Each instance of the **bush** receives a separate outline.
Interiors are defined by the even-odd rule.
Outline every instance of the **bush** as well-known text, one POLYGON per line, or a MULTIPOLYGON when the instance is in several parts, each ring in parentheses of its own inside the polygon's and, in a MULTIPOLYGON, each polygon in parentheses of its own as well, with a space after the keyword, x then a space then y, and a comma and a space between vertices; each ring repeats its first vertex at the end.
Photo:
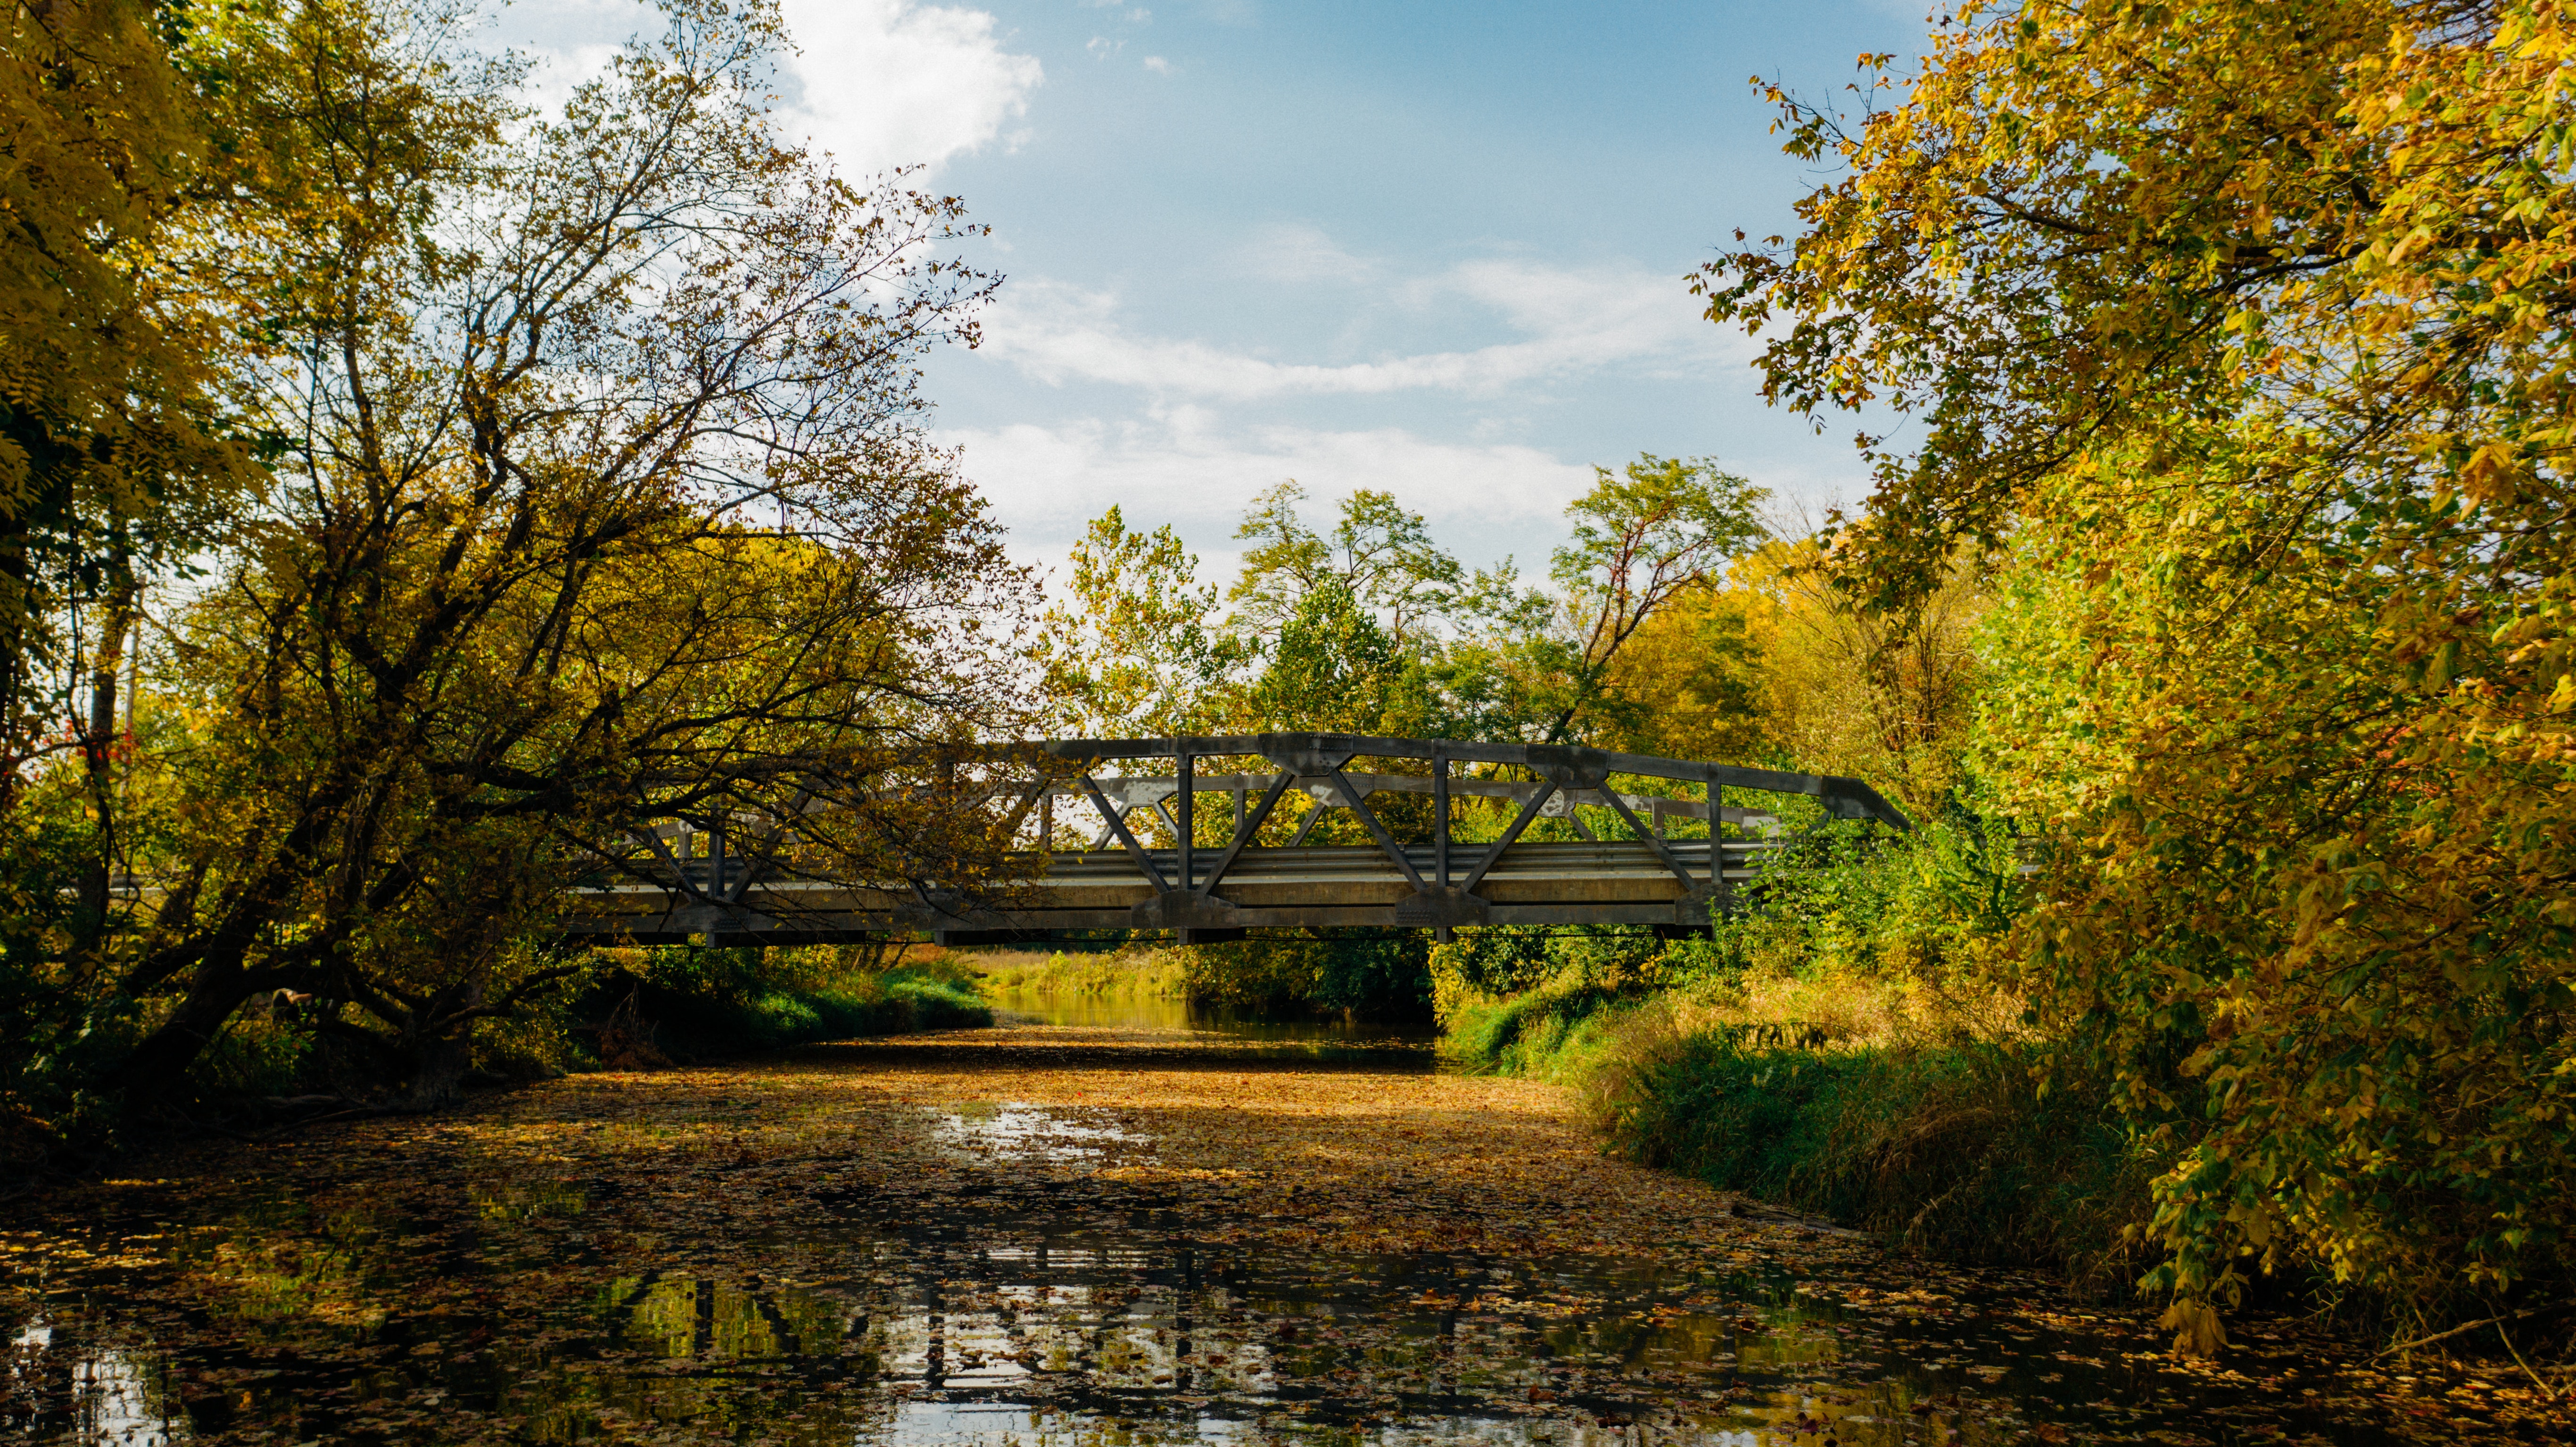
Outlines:
POLYGON ((1758 880, 1740 892, 1736 909, 1713 930, 1711 966, 1733 973, 1809 976, 1821 971, 1909 978, 1940 986, 1976 977, 1988 965, 2025 905, 2019 843, 2004 821, 1979 817, 1956 800, 1905 836, 1846 821, 1825 821, 1794 836, 1767 859, 1758 880))
POLYGON ((587 997, 582 1014, 600 1022, 588 1029, 605 1043, 617 1034, 630 1064, 650 1064, 655 1054, 687 1062, 834 1039, 989 1026, 993 1016, 964 967, 944 957, 885 967, 883 953, 869 946, 777 949, 670 946, 610 953, 616 966, 587 997))
POLYGON ((1160 955, 1178 962, 1183 994, 1195 1001, 1250 1011, 1332 1014, 1387 1021, 1428 1020, 1434 1014, 1429 945, 1420 935, 1354 934, 1256 936, 1240 941, 1169 948, 1160 955))

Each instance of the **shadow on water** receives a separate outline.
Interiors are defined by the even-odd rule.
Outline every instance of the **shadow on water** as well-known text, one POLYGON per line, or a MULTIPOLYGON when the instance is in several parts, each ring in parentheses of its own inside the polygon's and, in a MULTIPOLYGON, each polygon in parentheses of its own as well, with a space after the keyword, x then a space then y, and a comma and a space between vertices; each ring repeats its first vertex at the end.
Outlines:
MULTIPOLYGON (((439 1219, 358 1210, 327 1220, 283 1191, 234 1197, 222 1221, 154 1223, 181 1240, 148 1269, 63 1250, 35 1279, 21 1257, 0 1303, 0 1441, 83 1444, 275 1441, 974 1443, 1103 1447, 1190 1442, 1700 1444, 1890 1447, 2150 1440, 2175 1444, 2402 1441, 2356 1403, 2334 1401, 2298 1342, 2250 1343, 2231 1378, 2170 1372, 2136 1321, 2081 1313, 2030 1280, 1944 1277, 1885 1261, 1864 1272, 1749 1256, 1733 1264, 1530 1252, 1353 1254, 1266 1236, 1256 1206, 1228 1218, 1080 1175, 1080 1166, 1138 1142, 1133 1132, 1024 1103, 924 1110, 922 1128, 959 1155, 1074 1167, 1042 1211, 1005 1198, 948 1198, 932 1210, 867 1191, 820 1195, 824 1210, 793 1227, 794 1278, 710 1267, 694 1232, 756 1232, 758 1216, 661 1213, 663 1268, 611 1275, 584 1242, 603 1201, 559 1185, 499 1179, 456 1193, 459 1209, 439 1219), (172 1277, 221 1271, 251 1286, 221 1311, 167 1288, 172 1277), (406 1312, 394 1259, 432 1279, 470 1283, 435 1308, 406 1312), (531 1308, 471 1282, 494 1271, 547 1283, 531 1308)), ((1262 1022, 1161 1024, 1122 1001, 1118 1017, 1067 1020, 1087 1028, 1268 1030, 1262 1022)), ((1326 1030, 1248 1037, 1292 1047, 1372 1045, 1326 1030)), ((184 1198, 161 1195, 140 1209, 176 1211, 184 1198)))

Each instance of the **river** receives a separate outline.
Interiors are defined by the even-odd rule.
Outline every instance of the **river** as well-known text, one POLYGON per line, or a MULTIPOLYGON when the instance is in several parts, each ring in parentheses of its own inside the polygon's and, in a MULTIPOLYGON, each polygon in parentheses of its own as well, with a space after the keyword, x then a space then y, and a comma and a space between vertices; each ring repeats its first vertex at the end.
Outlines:
POLYGON ((264 1138, 169 1151, 124 1175, 23 1200, 0 1219, 0 1341, 8 1341, 0 1440, 76 1444, 383 1442, 970 1443, 1122 1447, 1146 1443, 1963 1444, 2110 1442, 2549 1440, 2564 1428, 2519 1410, 2509 1381, 2377 1370, 2289 1322, 2250 1323, 2221 1367, 2175 1366, 2144 1315, 2071 1301, 2043 1276, 1955 1270, 1599 1154, 1565 1090, 1441 1071, 1420 1032, 1210 1017, 1166 1001, 1006 1000, 999 1028, 812 1048, 749 1064, 577 1077, 480 1096, 453 1114, 317 1123, 264 1138))

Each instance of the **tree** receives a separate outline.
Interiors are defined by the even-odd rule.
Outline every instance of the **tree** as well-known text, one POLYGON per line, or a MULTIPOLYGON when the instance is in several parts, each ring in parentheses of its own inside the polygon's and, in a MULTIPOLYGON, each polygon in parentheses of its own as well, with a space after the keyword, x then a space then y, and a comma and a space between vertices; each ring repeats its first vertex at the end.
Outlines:
POLYGON ((1537 653, 1556 678, 1543 741, 1562 742, 1579 737, 1586 722, 1615 726, 1607 716, 1621 711, 1606 683, 1621 650, 1658 610, 1682 591, 1707 587, 1725 564, 1769 536, 1758 511, 1771 494, 1705 459, 1669 459, 1643 454, 1617 474, 1597 466, 1595 488, 1566 509, 1574 523, 1571 542, 1553 553, 1551 575, 1561 591, 1560 634, 1537 653))
POLYGON ((1209 728, 1247 648, 1218 631, 1216 589, 1195 583, 1197 561, 1167 524, 1149 534, 1129 530, 1118 506, 1092 522, 1072 551, 1071 600, 1048 609, 1043 620, 1045 685, 1057 726, 1081 737, 1169 737, 1209 728))
POLYGON ((774 12, 673 0, 661 41, 632 46, 553 117, 518 109, 508 67, 474 67, 436 18, 390 6, 305 6, 262 20, 238 105, 292 187, 230 260, 279 319, 275 360, 255 378, 289 441, 270 488, 175 641, 176 681, 214 707, 174 767, 187 786, 169 896, 122 979, 124 995, 170 1000, 110 1079, 128 1101, 159 1099, 244 1000, 281 987, 321 995, 331 1018, 429 1098, 446 1088, 460 1034, 571 967, 522 968, 509 943, 553 914, 557 889, 582 872, 651 866, 656 820, 725 833, 751 867, 969 888, 1001 846, 974 811, 941 807, 938 751, 1018 729, 1005 667, 1027 591, 974 491, 924 439, 916 359, 933 344, 974 340, 971 313, 992 282, 939 252, 968 234, 959 202, 904 189, 899 176, 861 193, 773 136, 764 86, 780 37, 774 12))
POLYGON ((2180 1165, 2156 1186, 2179 1344, 2206 1351, 2245 1269, 2295 1256, 2433 1311, 2565 1272, 2576 1142, 2574 800, 2576 541, 2569 478, 2576 423, 2565 279, 2576 267, 2576 211, 2562 152, 2576 93, 2576 30, 2556 5, 2517 0, 2142 4, 2060 0, 1964 8, 1902 91, 1874 57, 1873 107, 1857 124, 1782 96, 1792 151, 1844 172, 1801 203, 1802 235, 1726 255, 1703 276, 1714 320, 1785 325, 1763 354, 1769 396, 1814 414, 1868 403, 1922 414, 1909 449, 1862 438, 1879 478, 1867 528, 1849 550, 1856 586, 1891 604, 1924 597, 1963 541, 2022 549, 2015 645, 2030 662, 1992 747, 2004 785, 2056 843, 2024 944, 2046 1009, 2122 1061, 2141 1120, 2205 1119, 2180 1165))
POLYGON ((1427 680, 1418 657, 1382 626, 1341 578, 1328 575, 1306 594, 1263 651, 1265 667, 1247 688, 1242 711, 1246 725, 1254 732, 1327 732, 1395 736, 1420 732, 1426 719, 1427 680))
POLYGON ((1331 580, 1379 617, 1398 644, 1411 647, 1426 641, 1434 624, 1466 599, 1470 577, 1455 558, 1433 545, 1423 516, 1403 509, 1391 493, 1361 488, 1339 502, 1339 520, 1329 541, 1309 528, 1299 512, 1307 493, 1291 479, 1255 496, 1235 536, 1256 545, 1246 551, 1240 576, 1227 595, 1239 628, 1259 637, 1288 623, 1308 595, 1331 580))
POLYGON ((170 9, 120 0, 53 0, 12 11, 0 64, 0 381, 0 1137, 53 1134, 28 1091, 68 1077, 70 1058, 104 1045, 89 1011, 114 982, 113 937, 130 916, 131 894, 116 888, 153 832, 134 818, 133 723, 127 687, 148 587, 186 569, 255 478, 256 419, 244 417, 227 383, 248 327, 244 305, 200 263, 244 170, 220 142, 217 109, 192 81, 223 42, 187 32, 170 9))
POLYGON ((62 0, 13 12, 0 68, 0 204, 10 220, 0 231, 0 814, 17 830, 21 794, 48 759, 68 751, 79 759, 91 838, 77 872, 83 950, 107 923, 109 878, 120 852, 113 782, 119 678, 146 583, 208 541, 223 507, 249 481, 248 455, 223 386, 234 312, 188 263, 196 236, 231 177, 211 135, 209 115, 168 48, 169 17, 152 6, 109 0, 62 0))

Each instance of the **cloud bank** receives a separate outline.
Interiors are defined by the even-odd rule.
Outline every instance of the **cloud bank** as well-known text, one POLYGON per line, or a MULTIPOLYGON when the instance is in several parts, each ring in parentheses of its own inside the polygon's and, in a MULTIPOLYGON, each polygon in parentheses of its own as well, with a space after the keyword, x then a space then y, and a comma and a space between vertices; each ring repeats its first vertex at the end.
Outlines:
MULTIPOLYGON (((1520 337, 1470 349, 1400 353, 1340 363, 1286 362, 1193 339, 1142 335, 1123 323, 1117 294, 1040 281, 1015 281, 986 320, 986 350, 1043 383, 1083 381, 1135 387, 1156 395, 1242 402, 1280 397, 1434 391, 1489 395, 1514 387, 1624 363, 1666 372, 1722 360, 1741 343, 1705 323, 1675 277, 1628 265, 1567 269, 1514 258, 1462 262, 1437 275, 1395 284, 1386 297, 1391 306, 1414 309, 1463 301, 1489 314, 1520 337)), ((1333 246, 1319 231, 1275 230, 1246 250, 1245 262, 1271 279, 1356 282, 1371 275, 1369 264, 1333 246)))
POLYGON ((1008 52, 991 13, 969 8, 917 4, 910 0, 786 0, 784 16, 799 50, 786 65, 803 89, 802 104, 781 121, 791 135, 802 134, 835 156, 845 174, 860 175, 897 165, 919 163, 934 167, 952 158, 1010 138, 1004 129, 1021 119, 1044 75, 1038 58, 1008 52))

